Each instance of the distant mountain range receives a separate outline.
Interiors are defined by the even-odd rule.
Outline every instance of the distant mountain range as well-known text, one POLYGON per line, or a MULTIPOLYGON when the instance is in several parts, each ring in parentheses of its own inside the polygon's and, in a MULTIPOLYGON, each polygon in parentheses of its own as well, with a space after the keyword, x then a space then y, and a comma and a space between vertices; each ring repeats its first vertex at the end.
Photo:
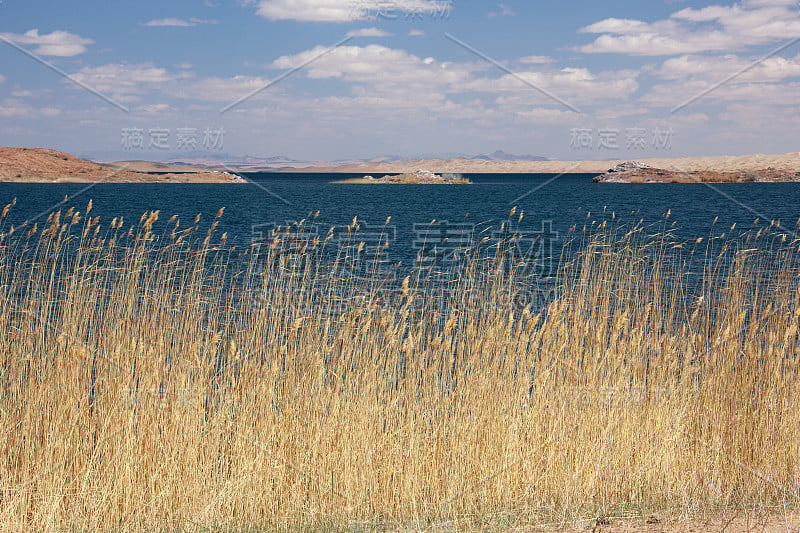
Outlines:
MULTIPOLYGON (((262 157, 245 156, 239 157, 228 154, 211 154, 202 152, 197 154, 187 153, 178 158, 171 159, 167 162, 174 164, 188 164, 214 167, 219 166, 229 166, 239 168, 270 166, 329 163, 342 164, 373 163, 394 163, 412 160, 417 158, 406 158, 396 155, 383 155, 371 158, 359 159, 346 159, 327 162, 321 161, 306 161, 293 159, 284 156, 262 157)), ((546 157, 527 155, 516 155, 499 150, 489 154, 473 156, 454 154, 448 154, 437 156, 427 156, 426 158, 448 159, 459 158, 473 160, 496 161, 549 161, 546 157)))
POLYGON ((175 165, 201 166, 212 168, 223 168, 230 167, 244 170, 257 168, 305 165, 316 165, 328 163, 339 165, 346 164, 373 163, 395 163, 419 159, 463 159, 479 161, 550 161, 546 157, 527 155, 516 155, 499 150, 489 154, 484 154, 475 156, 462 154, 452 154, 426 155, 412 158, 395 155, 383 155, 371 158, 338 160, 334 161, 318 161, 298 160, 279 155, 270 157, 244 156, 238 156, 227 153, 203 151, 181 152, 164 152, 144 151, 119 153, 103 152, 85 153, 80 155, 86 158, 101 162, 112 162, 122 160, 147 160, 175 165))
POLYGON ((548 161, 549 159, 545 157, 528 155, 518 155, 507 153, 501 150, 499 150, 487 155, 481 155, 469 158, 475 160, 500 161, 548 161))

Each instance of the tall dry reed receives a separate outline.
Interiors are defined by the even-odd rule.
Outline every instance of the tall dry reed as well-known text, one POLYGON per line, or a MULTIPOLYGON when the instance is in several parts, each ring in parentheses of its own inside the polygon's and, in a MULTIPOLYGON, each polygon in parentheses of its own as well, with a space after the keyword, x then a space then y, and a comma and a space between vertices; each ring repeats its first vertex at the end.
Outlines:
POLYGON ((797 507, 800 484, 800 382, 798 374, 798 244, 774 225, 723 238, 717 233, 698 243, 677 243, 667 219, 660 227, 624 226, 609 218, 572 233, 558 268, 556 297, 546 305, 519 307, 513 298, 532 281, 504 261, 504 248, 467 254, 458 265, 435 275, 422 269, 396 280, 351 275, 364 252, 354 219, 350 244, 326 255, 331 238, 307 239, 302 227, 290 228, 249 250, 229 248, 213 227, 206 233, 148 212, 132 226, 119 218, 103 225, 89 210, 53 214, 42 228, 2 228, 0 254, 0 528, 6 530, 227 530, 395 524, 532 524, 558 516, 748 505, 797 507))

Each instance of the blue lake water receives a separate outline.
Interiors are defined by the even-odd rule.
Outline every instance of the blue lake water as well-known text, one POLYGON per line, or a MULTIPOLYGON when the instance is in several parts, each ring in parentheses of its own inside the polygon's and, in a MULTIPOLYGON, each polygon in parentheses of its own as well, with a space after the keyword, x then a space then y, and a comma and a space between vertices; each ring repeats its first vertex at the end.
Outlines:
POLYGON ((199 212, 207 225, 221 207, 226 207, 218 231, 227 232, 231 243, 247 245, 262 225, 281 225, 307 217, 309 213, 320 212, 318 220, 322 235, 329 226, 346 227, 356 215, 362 224, 381 226, 391 216, 389 254, 395 259, 407 261, 425 245, 420 229, 435 219, 434 231, 460 230, 477 223, 478 233, 496 231, 514 205, 525 214, 517 230, 550 238, 557 249, 572 225, 583 226, 590 211, 590 222, 612 212, 625 223, 643 219, 647 224, 661 221, 669 209, 679 237, 689 239, 708 236, 714 217, 719 217, 717 229, 721 232, 735 222, 741 228, 751 227, 754 219, 781 220, 784 227, 793 228, 800 214, 800 184, 685 184, 643 185, 593 184, 591 174, 467 175, 474 184, 459 186, 334 185, 333 180, 354 176, 341 174, 259 173, 246 175, 254 184, 12 184, 0 184, 0 203, 5 204, 17 197, 17 205, 10 214, 10 222, 18 225, 28 219, 41 223, 66 194, 70 197, 60 208, 74 206, 83 212, 90 197, 93 201, 93 213, 108 223, 113 217, 124 216, 127 224, 137 223, 143 211, 161 210, 160 225, 176 213, 187 227, 199 212))

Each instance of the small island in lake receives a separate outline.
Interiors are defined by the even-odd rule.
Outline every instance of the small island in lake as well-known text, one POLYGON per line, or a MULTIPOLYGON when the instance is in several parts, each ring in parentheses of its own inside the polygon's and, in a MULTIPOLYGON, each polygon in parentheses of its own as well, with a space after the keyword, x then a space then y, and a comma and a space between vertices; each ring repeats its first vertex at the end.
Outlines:
POLYGON ((371 175, 367 175, 362 178, 353 178, 336 181, 333 183, 346 184, 410 184, 414 185, 425 184, 447 184, 460 185, 473 183, 469 179, 459 174, 451 174, 445 173, 441 175, 425 170, 416 170, 418 171, 405 173, 397 175, 385 175, 380 178, 375 178, 371 175))
POLYGON ((769 167, 763 170, 716 171, 712 170, 699 170, 693 171, 669 170, 653 167, 638 161, 620 163, 606 172, 593 178, 594 183, 755 183, 800 182, 800 172, 769 167))

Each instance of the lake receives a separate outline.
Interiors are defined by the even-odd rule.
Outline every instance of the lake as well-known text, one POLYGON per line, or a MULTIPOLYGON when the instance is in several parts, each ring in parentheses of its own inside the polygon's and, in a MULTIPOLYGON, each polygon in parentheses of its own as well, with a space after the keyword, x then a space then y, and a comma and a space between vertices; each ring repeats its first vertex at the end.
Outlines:
POLYGON ((685 240, 708 236, 715 217, 719 217, 715 233, 726 232, 734 222, 741 229, 751 228, 754 219, 781 220, 784 227, 793 228, 800 213, 800 187, 796 184, 658 184, 638 185, 592 183, 593 174, 471 174, 472 185, 355 185, 333 184, 334 180, 362 175, 342 174, 258 173, 246 175, 251 184, 0 184, 0 200, 4 205, 16 197, 18 201, 9 218, 16 226, 27 220, 41 223, 66 194, 70 197, 60 208, 74 206, 83 212, 89 199, 93 199, 93 215, 108 223, 114 217, 124 216, 127 225, 138 222, 143 211, 160 210, 160 226, 176 213, 186 228, 200 212, 204 224, 209 225, 219 208, 226 207, 218 231, 228 233, 229 242, 247 246, 255 233, 265 233, 271 227, 297 221, 319 210, 316 229, 322 237, 332 225, 342 232, 356 215, 369 246, 369 235, 383 234, 389 241, 386 251, 392 260, 410 262, 434 245, 453 248, 482 236, 497 236, 512 207, 518 206, 511 229, 557 250, 572 226, 594 221, 612 217, 630 223, 643 219, 645 224, 658 223, 671 210, 670 222, 676 222, 676 235, 685 240), (524 218, 517 224, 517 215, 524 210, 524 218))

